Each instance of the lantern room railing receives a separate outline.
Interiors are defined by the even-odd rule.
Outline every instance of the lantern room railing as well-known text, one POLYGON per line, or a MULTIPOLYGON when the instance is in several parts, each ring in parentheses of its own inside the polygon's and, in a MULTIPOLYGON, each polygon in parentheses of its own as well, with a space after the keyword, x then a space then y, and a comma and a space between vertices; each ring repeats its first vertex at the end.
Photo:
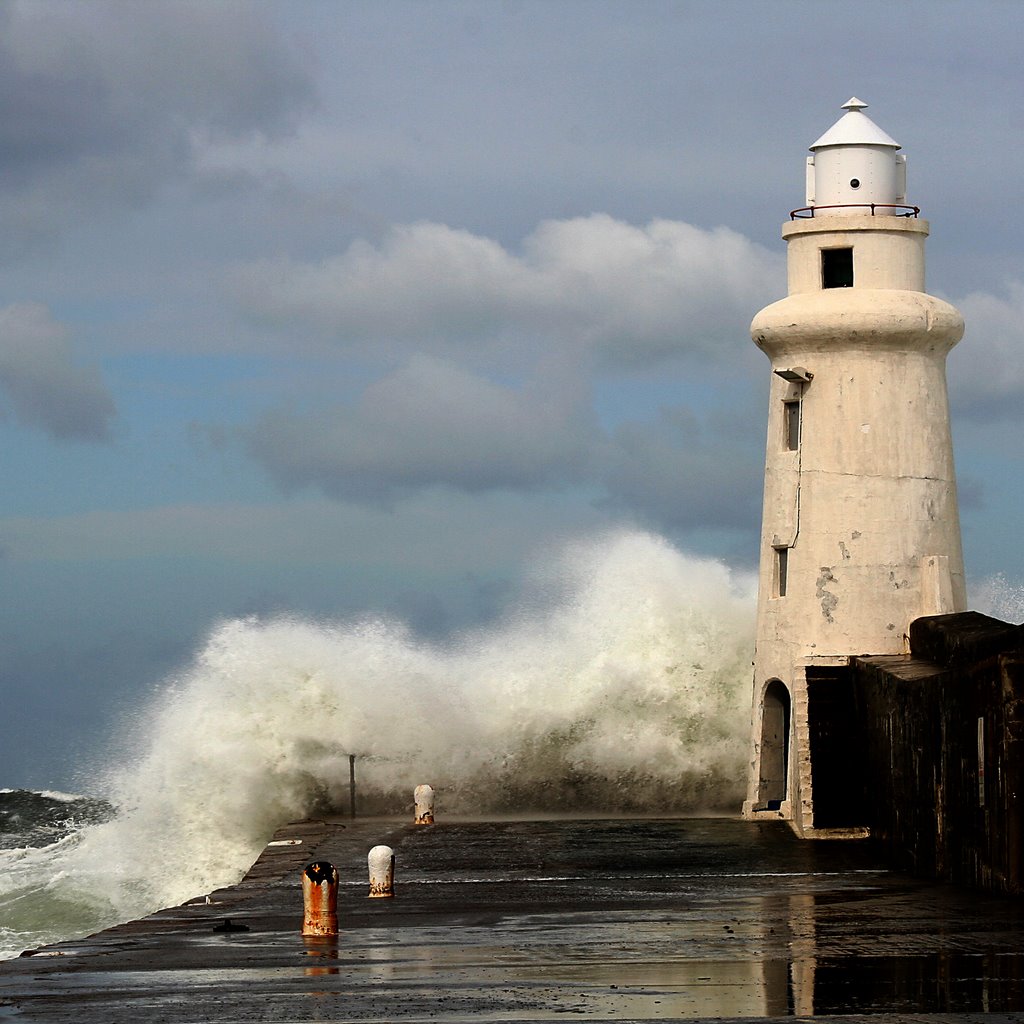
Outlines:
POLYGON ((875 216, 877 210, 886 210, 903 211, 893 215, 908 218, 918 218, 920 211, 919 207, 896 204, 868 203, 847 203, 816 206, 811 206, 795 209, 790 212, 791 219, 805 219, 814 218, 816 211, 857 208, 870 210, 870 215, 875 216))

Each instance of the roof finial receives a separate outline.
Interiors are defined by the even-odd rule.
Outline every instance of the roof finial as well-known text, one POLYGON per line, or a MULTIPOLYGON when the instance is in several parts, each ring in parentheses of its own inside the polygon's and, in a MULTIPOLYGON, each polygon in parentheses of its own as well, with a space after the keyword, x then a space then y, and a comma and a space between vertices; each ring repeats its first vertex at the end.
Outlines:
POLYGON ((842 109, 853 111, 860 111, 866 108, 868 105, 854 96, 843 105, 842 104, 842 109))

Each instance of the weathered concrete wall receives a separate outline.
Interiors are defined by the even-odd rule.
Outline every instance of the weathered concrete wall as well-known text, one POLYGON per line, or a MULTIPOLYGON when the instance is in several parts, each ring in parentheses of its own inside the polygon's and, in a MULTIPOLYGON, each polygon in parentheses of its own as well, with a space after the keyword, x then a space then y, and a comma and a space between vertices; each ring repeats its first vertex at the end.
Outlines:
POLYGON ((854 658, 853 671, 858 733, 864 745, 867 820, 873 836, 885 846, 894 863, 917 874, 1009 893, 1024 893, 1021 797, 1024 793, 1024 629, 972 612, 915 619, 910 631, 912 655, 854 658))
POLYGON ((946 355, 963 334, 963 321, 956 308, 924 292, 924 247, 928 222, 884 217, 827 215, 785 225, 791 294, 760 311, 751 324, 752 339, 771 361, 753 693, 750 785, 743 811, 749 817, 784 815, 801 835, 820 834, 807 737, 805 670, 846 664, 851 655, 903 655, 910 622, 919 616, 963 611, 966 600, 945 372, 946 355), (762 758, 764 694, 778 681, 787 688, 794 711, 787 794, 778 811, 764 799, 766 773, 762 758), (850 250, 854 277, 850 287, 827 287, 823 267, 824 253, 850 250))

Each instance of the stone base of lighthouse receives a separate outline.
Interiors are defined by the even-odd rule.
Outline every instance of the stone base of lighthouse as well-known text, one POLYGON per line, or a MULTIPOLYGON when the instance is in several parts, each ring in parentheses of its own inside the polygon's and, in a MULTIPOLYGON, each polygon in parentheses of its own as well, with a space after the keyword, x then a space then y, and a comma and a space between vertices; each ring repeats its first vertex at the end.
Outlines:
POLYGON ((758 678, 754 775, 743 811, 748 820, 785 820, 801 838, 843 839, 870 835, 876 851, 900 871, 1006 893, 1024 894, 1024 808, 1019 796, 1024 790, 1024 625, 1009 624, 974 611, 922 615, 908 624, 908 652, 828 658, 816 656, 776 672, 789 680, 758 678))
MULTIPOLYGON (((862 731, 864 711, 859 693, 858 664, 873 655, 909 661, 911 623, 963 610, 963 577, 958 561, 953 572, 948 555, 929 555, 902 566, 906 575, 884 586, 880 583, 859 602, 870 612, 885 608, 886 588, 902 601, 907 593, 913 598, 899 619, 901 627, 885 633, 885 649, 871 651, 864 642, 857 643, 861 655, 816 653, 812 642, 778 639, 781 633, 800 638, 799 624, 782 616, 784 599, 768 599, 762 603, 762 622, 771 623, 762 633, 773 638, 761 644, 755 659, 749 785, 742 812, 747 819, 788 820, 799 836, 810 838, 842 838, 866 836, 866 823, 872 819, 871 788, 863 773, 865 738, 862 731)), ((826 574, 839 594, 844 594, 842 568, 826 574)), ((824 609, 841 625, 842 600, 824 609)), ((881 581, 887 574, 879 569, 875 573, 881 581)), ((822 590, 822 601, 830 595, 822 590)))
POLYGON ((792 668, 785 683, 780 678, 763 679, 757 688, 761 698, 755 702, 754 743, 750 789, 743 806, 743 817, 752 820, 786 820, 801 838, 862 838, 868 835, 865 781, 857 776, 858 740, 851 726, 856 720, 849 659, 821 657, 792 668))

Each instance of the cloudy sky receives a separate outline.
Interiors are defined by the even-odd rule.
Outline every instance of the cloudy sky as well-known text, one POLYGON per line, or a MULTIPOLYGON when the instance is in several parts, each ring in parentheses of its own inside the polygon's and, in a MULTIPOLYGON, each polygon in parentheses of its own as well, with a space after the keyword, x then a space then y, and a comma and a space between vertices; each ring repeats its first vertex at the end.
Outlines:
POLYGON ((786 289, 780 224, 802 200, 805 152, 854 93, 909 156, 909 197, 930 220, 929 289, 962 309, 969 328, 949 364, 968 576, 976 587, 1000 571, 1014 584, 1024 578, 1021 544, 1024 274, 1022 5, 1016 2, 837 3, 627 0, 136 2, 9 0, 0 4, 0 593, 0 785, 64 785, 118 715, 189 658, 218 618, 289 611, 311 616, 395 615, 432 638, 496 616, 539 546, 624 524, 659 533, 681 548, 749 569, 756 561, 768 364, 748 340, 751 315, 786 289))

